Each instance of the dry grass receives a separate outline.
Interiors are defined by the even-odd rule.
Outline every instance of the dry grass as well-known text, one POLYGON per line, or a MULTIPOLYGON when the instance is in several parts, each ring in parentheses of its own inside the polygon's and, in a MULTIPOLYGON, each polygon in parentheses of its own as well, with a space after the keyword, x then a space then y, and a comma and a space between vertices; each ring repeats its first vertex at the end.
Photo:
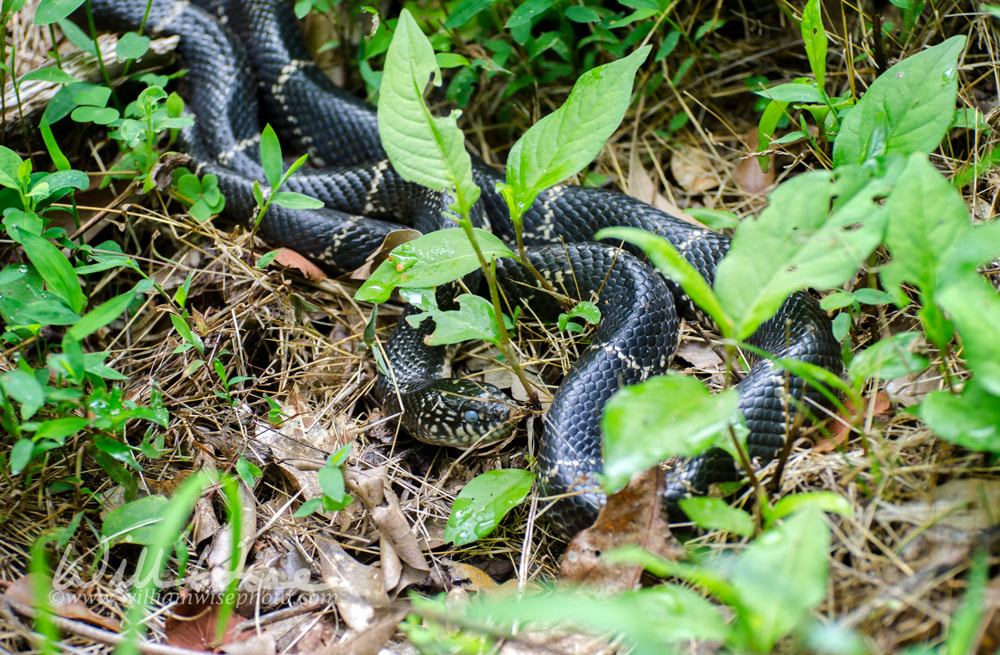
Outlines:
MULTIPOLYGON (((160 458, 144 458, 137 476, 142 493, 169 493, 192 471, 207 468, 230 472, 241 457, 262 466, 265 474, 244 511, 257 529, 250 556, 261 570, 312 566, 312 578, 336 589, 320 562, 336 545, 359 566, 356 584, 384 559, 387 541, 402 555, 404 577, 388 591, 396 596, 409 576, 429 589, 457 590, 471 573, 457 561, 524 584, 555 576, 562 547, 537 518, 546 501, 537 499, 512 513, 495 536, 458 550, 442 545, 443 528, 456 494, 472 476, 496 468, 524 468, 533 450, 533 433, 483 453, 462 454, 394 438, 392 425, 368 397, 375 367, 361 337, 372 308, 353 302, 354 282, 307 282, 293 271, 253 266, 267 246, 223 221, 201 225, 163 197, 138 197, 114 187, 78 195, 84 221, 94 220, 80 238, 93 245, 114 238, 169 295, 190 277, 187 305, 205 345, 205 360, 220 360, 229 375, 253 378, 233 389, 233 406, 215 394, 221 389, 209 365, 193 369, 197 351, 181 351, 164 296, 151 294, 141 309, 94 335, 85 346, 111 352, 108 363, 126 375, 125 394, 141 404, 160 392, 171 415, 160 458), (342 512, 293 518, 310 471, 321 466, 328 452, 353 439, 349 484, 358 501, 342 512), (401 510, 404 536, 395 541, 377 516, 384 508, 401 510), (287 419, 281 426, 267 422, 268 397, 283 406, 287 419)), ((854 515, 829 518, 834 537, 829 591, 820 616, 860 630, 878 651, 891 652, 909 644, 941 640, 963 590, 971 546, 990 539, 996 471, 985 458, 941 442, 897 404, 887 409, 874 401, 882 385, 865 390, 871 402, 854 422, 849 441, 830 453, 800 442, 785 465, 780 491, 835 490, 852 501, 854 515), (984 479, 981 490, 966 489, 973 507, 956 510, 951 521, 930 524, 925 507, 950 480, 984 479)), ((680 88, 664 83, 628 119, 594 167, 621 189, 644 195, 655 187, 664 206, 715 208, 752 216, 766 204, 766 191, 743 191, 738 165, 747 155, 746 137, 758 120, 744 82, 749 75, 765 75, 774 83, 809 74, 788 6, 731 10, 724 29, 643 72, 643 82, 662 73, 668 80, 684 55, 699 55, 680 88), (683 156, 709 184, 681 187, 670 163, 683 156), (657 132, 681 111, 690 115, 689 125, 668 138, 657 132)), ((90 577, 88 568, 98 562, 102 506, 115 507, 116 486, 91 458, 89 433, 48 454, 32 475, 0 474, 0 586, 26 574, 31 543, 62 532, 82 512, 77 531, 49 552, 72 563, 70 570, 98 583, 89 607, 104 616, 122 618, 127 588, 111 572, 138 556, 135 547, 119 546, 108 555, 109 570, 90 577), (49 486, 68 479, 71 489, 55 494, 49 486)), ((992 115, 1000 89, 997 20, 971 14, 956 0, 928 8, 914 35, 904 43, 886 42, 893 59, 955 34, 971 37, 960 75, 960 103, 992 115)), ((489 158, 501 161, 510 135, 559 104, 569 89, 555 87, 523 92, 511 100, 487 84, 465 112, 471 142, 489 158), (492 119, 503 105, 513 105, 512 124, 497 127, 492 119)), ((352 609, 323 597, 303 606, 285 600, 248 614, 288 652, 305 651, 341 639, 352 609)), ((847 3, 827 2, 833 22, 828 86, 838 93, 861 90, 874 79, 872 40, 859 34, 857 9, 847 3)), ((199 506, 189 538, 189 572, 212 572, 221 503, 214 494, 199 506)), ((571 362, 577 345, 555 343, 531 325, 522 328, 520 347, 545 378, 571 362)), ((949 176, 997 145, 995 136, 962 131, 941 147, 932 160, 949 176)), ((917 325, 913 310, 866 309, 853 336, 855 348, 917 325)), ((8 44, 17 44, 19 72, 43 64, 49 36, 18 14, 7 29, 8 44)), ((998 174, 991 170, 961 191, 976 220, 996 214, 998 174)), ((68 139, 77 169, 106 170, 114 149, 90 131, 86 140, 68 139)), ((777 180, 826 163, 826 155, 798 144, 776 152, 777 180)), ((0 649, 28 649, 31 622, 8 605, 0 607, 0 649)), ((96 298, 110 297, 137 282, 126 269, 108 273, 92 288, 96 298)), ((690 1, 676 19, 689 35, 719 6, 690 1)), ((942 380, 899 381, 891 399, 898 404, 943 386, 942 380)), ((548 652, 600 652, 609 646, 583 640, 548 642, 548 652)), ((377 339, 385 339, 400 307, 380 307, 377 339)), ((176 611, 163 596, 149 627, 162 637, 165 617, 176 611)), ((108 650, 85 635, 68 638, 81 653, 108 650)), ((23 256, 9 241, 1 242, 0 259, 6 265, 23 256)), ((963 365, 953 352, 936 358, 961 378, 963 365)), ((17 351, 7 345, 0 356, 0 369, 10 369, 17 351)), ((716 533, 699 538, 696 544, 729 547, 716 533)), ((990 627, 983 646, 992 650, 994 596, 990 595, 990 627)), ((712 366, 691 361, 689 368, 710 377, 712 366)), ((413 652, 398 633, 393 652, 413 652)), ((524 652, 547 652, 522 642, 524 652)), ((867 285, 867 271, 854 282, 867 285)))

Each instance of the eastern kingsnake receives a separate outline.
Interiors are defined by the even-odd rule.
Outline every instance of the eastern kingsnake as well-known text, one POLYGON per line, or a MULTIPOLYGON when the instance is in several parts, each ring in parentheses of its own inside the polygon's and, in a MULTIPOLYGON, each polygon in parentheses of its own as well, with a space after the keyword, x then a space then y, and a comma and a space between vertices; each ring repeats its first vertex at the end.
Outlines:
MULTIPOLYGON (((200 164, 200 172, 217 174, 230 217, 245 221, 257 208, 250 189, 254 179, 264 181, 258 150, 261 110, 285 141, 309 152, 317 166, 337 166, 299 171, 285 188, 311 195, 326 203, 323 210, 288 210, 272 205, 259 230, 268 241, 295 249, 336 274, 356 269, 401 219, 424 232, 449 225, 442 211, 442 196, 403 181, 384 160, 373 108, 330 83, 308 55, 290 8, 278 0, 198 0, 199 6, 174 0, 153 0, 146 32, 180 34, 187 105, 199 120, 181 136, 186 149, 200 164)), ((582 300, 596 292, 603 317, 588 349, 563 382, 544 421, 544 434, 537 449, 540 489, 548 495, 571 494, 557 502, 551 513, 566 534, 590 526, 605 498, 593 489, 593 474, 602 470, 599 418, 605 401, 619 388, 665 371, 676 347, 678 322, 674 298, 685 313, 692 309, 675 287, 630 253, 590 241, 600 227, 622 225, 644 228, 666 237, 710 281, 730 239, 680 220, 626 195, 595 188, 558 186, 540 195, 525 217, 524 237, 534 264, 560 291, 582 300)), ((768 461, 781 450, 793 405, 786 399, 810 394, 803 382, 761 359, 739 384, 741 409, 750 430, 749 455, 768 461)), ((827 316, 810 296, 796 293, 749 341, 777 357, 799 359, 839 373, 842 361, 827 316)), ((442 374, 442 353, 423 344, 429 321, 414 329, 401 320, 386 349, 394 378, 379 382, 391 397, 396 387, 407 392, 442 374)), ((717 449, 675 468, 667 477, 666 506, 676 513, 676 499, 694 492, 704 492, 710 483, 737 477, 732 458, 717 449)), ((505 241, 514 240, 505 204, 494 188, 502 173, 474 158, 474 176, 482 191, 477 216, 505 241)), ((146 0, 91 0, 95 17, 106 29, 136 29, 146 10, 146 0)), ((497 271, 511 300, 537 284, 515 261, 500 260, 497 271)), ((457 420, 485 424, 495 404, 482 405, 464 397, 456 403, 457 420)), ((559 308, 552 300, 542 300, 531 305, 543 319, 559 308)), ((479 385, 464 391, 476 396, 479 385)))

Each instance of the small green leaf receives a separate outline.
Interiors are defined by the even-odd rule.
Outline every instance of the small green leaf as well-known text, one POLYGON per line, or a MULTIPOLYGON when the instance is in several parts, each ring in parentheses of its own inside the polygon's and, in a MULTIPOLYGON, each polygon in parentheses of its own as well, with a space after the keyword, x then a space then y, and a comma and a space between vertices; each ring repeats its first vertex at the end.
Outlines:
POLYGON ((825 85, 826 60, 828 41, 822 20, 821 0, 809 0, 803 9, 801 25, 801 32, 805 44, 807 56, 818 87, 822 89, 825 85))
MULTIPOLYGON (((396 286, 407 288, 431 287, 453 281, 479 268, 480 264, 476 254, 461 228, 452 228, 433 232, 398 246, 360 288, 355 295, 356 299, 368 302, 386 302, 396 286)), ((494 257, 514 257, 509 248, 493 234, 479 229, 473 229, 480 248, 487 261, 494 257)))
POLYGON ((0 386, 8 397, 20 403, 20 413, 22 420, 29 420, 45 403, 45 391, 34 376, 24 371, 17 369, 13 369, 0 375, 0 386))
POLYGON ((854 386, 858 387, 867 378, 887 380, 918 373, 928 366, 930 360, 912 351, 919 343, 919 332, 903 332, 879 341, 855 356, 849 364, 848 376, 854 386))
POLYGON ((76 340, 81 340, 118 318, 128 307, 135 298, 134 290, 119 295, 106 301, 83 316, 80 321, 67 331, 67 335, 76 340))
POLYGON ((727 429, 739 421, 738 394, 733 388, 714 395, 698 380, 674 373, 651 378, 640 384, 622 388, 605 405, 601 423, 604 439, 606 489, 610 494, 622 488, 634 474, 648 469, 670 456, 693 456, 722 441, 728 440, 727 429))
POLYGON ((283 170, 283 163, 280 143, 273 128, 267 123, 261 134, 259 149, 261 161, 267 182, 273 190, 279 188, 283 170))
POLYGON ((581 331, 581 325, 569 322, 577 317, 589 325, 596 325, 600 320, 601 314, 599 308, 591 302, 582 301, 578 303, 568 312, 559 314, 557 324, 560 331, 581 331))
POLYGON ((275 192, 271 197, 271 202, 280 206, 291 209, 318 209, 324 206, 323 202, 317 199, 307 195, 295 192, 283 191, 275 192))
POLYGON ((591 8, 586 6, 572 5, 565 9, 564 16, 571 21, 578 23, 591 23, 600 21, 601 17, 598 13, 591 8))
POLYGON ((532 24, 536 20, 555 3, 555 0, 528 0, 515 9, 505 24, 503 28, 510 30, 514 28, 532 24))
POLYGON ((134 32, 127 32, 120 37, 116 47, 116 54, 119 59, 137 59, 145 55, 149 48, 150 38, 146 36, 141 36, 134 32))
POLYGON ((66 18, 82 5, 85 0, 41 0, 36 10, 34 20, 34 25, 47 25, 66 18))
POLYGON ((464 25, 470 20, 477 15, 494 4, 496 0, 462 0, 450 10, 448 18, 444 24, 445 29, 450 30, 464 25))
POLYGON ((53 66, 34 70, 27 73, 20 78, 21 83, 34 80, 61 84, 76 83, 78 80, 59 68, 53 66))
POLYGON ((16 442, 11 450, 10 457, 10 466, 12 474, 17 475, 27 467, 34 452, 34 442, 30 439, 21 439, 16 442))
POLYGON ((851 501, 838 493, 826 491, 793 494, 785 497, 778 501, 771 510, 765 512, 768 527, 778 520, 796 513, 806 506, 811 506, 825 512, 834 513, 849 517, 853 512, 851 501))
POLYGON ((57 247, 53 245, 47 240, 35 235, 19 230, 17 235, 13 235, 16 241, 21 244, 31 261, 42 276, 50 290, 64 300, 71 310, 78 314, 86 306, 86 298, 81 289, 80 284, 70 263, 57 247))
POLYGON ((720 498, 704 497, 690 497, 679 500, 679 504, 686 515, 700 527, 710 530, 722 530, 742 536, 748 537, 754 535, 755 527, 753 519, 745 510, 732 507, 724 500, 720 498))
POLYGON ((509 510, 523 502, 531 489, 534 477, 530 472, 518 469, 492 470, 478 476, 469 482, 457 496, 443 536, 445 541, 454 543, 456 547, 471 543, 490 534, 496 527, 509 510))
POLYGON ((40 423, 35 431, 35 441, 46 439, 62 444, 64 443, 66 438, 78 432, 89 424, 89 419, 81 417, 74 417, 70 416, 46 421, 40 423))
POLYGON ((263 269, 267 267, 275 258, 279 254, 280 250, 272 250, 265 254, 260 257, 256 265, 257 269, 263 269))
POLYGON ((823 94, 811 82, 807 84, 793 83, 782 84, 764 89, 760 89, 754 90, 754 93, 760 96, 771 99, 773 101, 783 103, 795 102, 800 103, 822 103, 824 100, 823 94))

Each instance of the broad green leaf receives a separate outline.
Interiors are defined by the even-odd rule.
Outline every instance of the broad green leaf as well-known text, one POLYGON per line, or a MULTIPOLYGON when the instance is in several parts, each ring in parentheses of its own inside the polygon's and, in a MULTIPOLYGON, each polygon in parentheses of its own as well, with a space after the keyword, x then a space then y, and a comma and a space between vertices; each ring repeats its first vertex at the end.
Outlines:
POLYGON ((441 74, 432 47, 409 12, 405 9, 401 14, 386 56, 378 106, 378 125, 382 144, 396 171, 405 179, 436 190, 453 189, 457 197, 455 210, 466 217, 481 193, 472 178, 471 159, 465 148, 464 136, 458 127, 455 112, 446 117, 433 117, 423 99, 423 91, 430 80, 439 87, 441 74))
POLYGON ((586 6, 571 5, 564 10, 563 15, 572 22, 581 23, 591 23, 600 21, 601 15, 591 8, 586 6))
POLYGON ((41 422, 35 431, 35 437, 36 441, 45 439, 54 441, 63 444, 66 438, 74 434, 85 427, 90 423, 88 418, 70 416, 41 422))
POLYGON ((901 295, 900 286, 907 282, 916 285, 931 302, 940 287, 957 273, 964 276, 969 266, 954 266, 965 259, 964 251, 976 248, 967 241, 971 228, 968 211, 961 196, 928 161, 926 155, 915 153, 908 158, 906 165, 885 205, 889 218, 885 241, 894 259, 879 272, 886 289, 895 295, 901 295))
POLYGON ((704 225, 714 230, 734 229, 739 225, 740 220, 733 212, 721 210, 717 210, 702 208, 686 208, 685 213, 691 216, 704 225))
POLYGON ((529 471, 518 469, 500 469, 486 472, 471 480, 457 496, 445 529, 443 538, 447 542, 452 542, 456 547, 471 543, 490 534, 496 527, 509 510, 523 502, 531 489, 534 477, 529 471))
POLYGON ((940 391, 929 394, 921 403, 917 410, 918 415, 936 435, 943 439, 974 451, 1000 454, 1000 396, 992 394, 974 377, 966 385, 961 395, 940 391))
POLYGON ((34 20, 34 25, 47 25, 65 19, 79 7, 83 4, 84 0, 41 0, 36 10, 34 20))
POLYGON ((665 584, 654 588, 625 592, 611 596, 594 596, 572 589, 503 598, 487 597, 470 605, 467 616, 476 620, 542 627, 553 625, 565 625, 597 634, 621 634, 630 647, 628 651, 634 655, 658 655, 675 652, 674 644, 679 646, 695 639, 703 641, 723 641, 730 633, 730 628, 717 607, 694 590, 674 584, 665 584))
POLYGON ((739 599, 737 628, 756 652, 771 652, 776 642, 796 628, 809 616, 810 611, 824 599, 827 591, 828 553, 830 546, 830 532, 819 509, 807 505, 803 510, 788 518, 779 526, 765 532, 727 567, 733 587, 739 599))
POLYGON ((679 284, 698 307, 709 315, 726 337, 732 336, 733 320, 726 312, 712 288, 698 270, 684 258, 668 240, 645 230, 628 227, 604 228, 594 235, 596 239, 621 239, 641 248, 659 270, 679 284))
POLYGON ((62 298, 73 312, 78 314, 86 306, 86 298, 81 289, 80 284, 70 263, 57 247, 47 240, 32 234, 18 230, 18 235, 13 235, 17 242, 21 244, 32 263, 44 279, 50 291, 62 298))
POLYGON ((942 306, 948 313, 960 333, 964 347, 963 353, 979 384, 995 396, 1000 396, 1000 296, 992 285, 981 276, 970 274, 943 290, 938 297, 942 306))
POLYGON ((67 188, 73 188, 81 190, 87 189, 89 182, 89 178, 86 173, 78 170, 63 170, 51 173, 45 176, 44 180, 48 187, 48 195, 51 195, 57 191, 67 188))
POLYGON ((816 80, 817 85, 821 90, 825 85, 826 58, 828 41, 822 21, 822 6, 819 0, 809 0, 803 9, 801 25, 801 31, 811 69, 816 80))
POLYGON ((565 103, 558 109, 537 122, 515 143, 508 156, 505 197, 523 212, 529 207, 540 192, 564 180, 580 171, 596 157, 619 125, 630 102, 635 74, 652 47, 644 46, 623 59, 590 70, 578 79, 565 103))
MULTIPOLYGON (((440 346, 458 343, 468 340, 483 340, 499 345, 500 338, 493 306, 490 301, 479 296, 464 294, 457 297, 460 309, 444 311, 433 309, 406 317, 410 325, 416 327, 426 318, 432 318, 435 323, 434 332, 424 339, 427 345, 440 346)), ((509 318, 504 316, 505 325, 509 330, 513 325, 509 318)))
POLYGON ((734 323, 733 336, 740 340, 747 338, 764 321, 771 317, 791 293, 806 288, 821 290, 836 288, 855 275, 859 266, 882 240, 886 213, 872 200, 886 191, 886 182, 876 179, 855 191, 855 180, 835 179, 828 171, 813 171, 796 177, 782 184, 771 194, 769 205, 756 220, 750 219, 742 222, 736 232, 729 252, 717 268, 714 289, 723 307, 734 323), (842 193, 850 199, 838 206, 835 201, 842 193))
POLYGON ((848 378, 856 388, 860 388, 861 383, 868 378, 887 380, 918 373, 928 366, 929 360, 925 357, 914 352, 914 348, 922 343, 919 332, 902 332, 877 342, 854 357, 850 363, 848 370, 848 378))
POLYGON ((803 103, 822 103, 824 100, 822 93, 811 82, 807 84, 793 83, 782 84, 764 89, 753 90, 758 95, 780 103, 796 102, 803 103))
POLYGON ((101 533, 104 540, 110 545, 117 543, 132 543, 147 545, 153 542, 158 524, 162 521, 162 515, 170 501, 165 496, 156 495, 145 497, 126 504, 109 512, 103 522, 101 533))
POLYGON ((23 161, 13 150, 4 146, 0 146, 0 185, 6 187, 15 189, 20 188, 17 171, 23 161))
POLYGON ((966 36, 956 36, 899 62, 880 75, 843 121, 834 145, 833 160, 835 166, 865 162, 889 153, 911 154, 917 152, 929 153, 939 144, 952 122, 956 102, 958 61, 966 42, 966 36))
POLYGON ((267 183, 273 191, 279 187, 283 169, 283 163, 280 143, 273 128, 267 123, 261 134, 259 149, 261 161, 267 183))
POLYGON ((670 456, 694 456, 727 437, 725 430, 739 421, 738 392, 731 388, 713 396, 699 380, 673 373, 654 377, 640 384, 622 388, 606 403, 601 421, 604 443, 606 492, 613 493, 623 488, 634 474, 648 469, 670 456))
POLYGON ((0 375, 0 386, 8 397, 20 403, 20 415, 23 420, 29 420, 45 403, 45 392, 41 385, 34 376, 25 371, 14 369, 0 375))
POLYGON ((679 501, 680 506, 686 515, 701 528, 712 530, 722 530, 746 537, 752 536, 755 530, 754 521, 750 514, 741 509, 731 507, 724 499, 711 497, 689 497, 679 501))
MULTIPOLYGON (((461 228, 452 228, 433 232, 398 246, 359 289, 355 296, 359 300, 370 302, 386 302, 395 287, 413 288, 432 287, 453 281, 479 268, 480 264, 476 254, 461 228)), ((479 229, 473 229, 480 248, 487 261, 495 257, 515 257, 509 248, 493 234, 479 229)))

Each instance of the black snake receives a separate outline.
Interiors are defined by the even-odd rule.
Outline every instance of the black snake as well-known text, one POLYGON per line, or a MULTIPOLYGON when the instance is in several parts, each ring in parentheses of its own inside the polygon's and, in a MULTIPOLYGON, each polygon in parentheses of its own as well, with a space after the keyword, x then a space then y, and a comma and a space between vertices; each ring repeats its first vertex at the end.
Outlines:
MULTIPOLYGON (((402 218, 423 232, 444 227, 441 196, 403 181, 387 162, 377 134, 375 112, 369 105, 333 85, 317 68, 306 50, 290 7, 277 0, 152 0, 146 32, 181 34, 179 50, 188 72, 183 81, 188 108, 197 116, 196 126, 183 133, 184 148, 200 163, 200 172, 217 174, 230 217, 245 221, 257 208, 250 190, 254 179, 265 180, 259 161, 260 114, 264 114, 284 140, 311 154, 316 168, 295 173, 285 188, 322 199, 326 209, 293 211, 272 205, 261 226, 261 235, 276 244, 292 247, 337 275, 357 268, 402 218)), ((525 217, 524 237, 534 264, 560 291, 580 299, 597 292, 603 317, 588 349, 564 380, 546 416, 537 453, 540 489, 548 495, 570 494, 552 507, 557 524, 568 534, 591 524, 604 500, 593 488, 593 474, 602 470, 599 419, 604 403, 618 388, 666 371, 676 346, 678 322, 675 300, 683 313, 693 309, 675 287, 627 251, 590 241, 598 229, 616 224, 644 228, 666 237, 709 281, 729 245, 729 238, 687 223, 626 195, 600 189, 559 185, 540 195, 525 217)), ((750 430, 749 455, 766 461, 783 447, 789 415, 787 393, 799 399, 811 393, 800 379, 788 375, 765 360, 758 361, 739 384, 740 406, 750 430)), ((796 293, 749 341, 775 356, 802 360, 839 373, 842 361, 827 316, 810 296, 796 293)), ((393 395, 393 381, 405 392, 441 375, 442 355, 422 343, 428 324, 413 329, 402 321, 386 347, 394 378, 380 382, 393 395)), ((670 471, 666 486, 667 506, 675 513, 677 498, 705 490, 711 482, 737 477, 732 458, 715 449, 670 471)), ((503 175, 474 157, 474 176, 483 193, 476 211, 480 221, 509 243, 514 239, 506 207, 494 186, 503 175)), ((135 29, 146 11, 147 0, 91 0, 95 17, 104 28, 135 29)), ((515 261, 500 260, 497 270, 510 297, 537 284, 515 261)), ((487 424, 490 405, 463 398, 457 407, 458 419, 487 424)), ((532 310, 544 318, 559 308, 553 301, 532 302, 532 310)))

